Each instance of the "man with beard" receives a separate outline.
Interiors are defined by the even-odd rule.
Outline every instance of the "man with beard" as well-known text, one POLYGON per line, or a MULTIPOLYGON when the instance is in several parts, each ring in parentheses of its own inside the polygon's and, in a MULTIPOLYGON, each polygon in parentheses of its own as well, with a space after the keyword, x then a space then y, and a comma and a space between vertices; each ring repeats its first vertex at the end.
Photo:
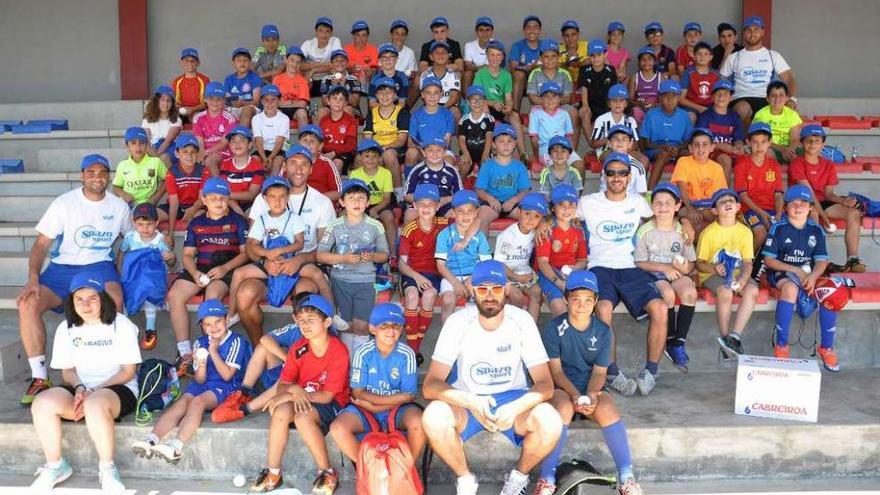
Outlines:
POLYGON ((529 482, 528 474, 556 445, 562 429, 560 416, 547 402, 553 394, 553 384, 544 347, 534 321, 526 310, 505 305, 508 288, 503 264, 495 259, 476 264, 471 280, 471 291, 476 303, 452 314, 442 328, 423 387, 424 399, 431 401, 423 414, 423 426, 433 449, 457 476, 456 494, 461 495, 477 494, 478 484, 466 461, 462 443, 481 431, 500 432, 522 450, 517 466, 511 471, 501 491, 501 495, 518 495, 524 492, 529 482), (525 369, 533 385, 528 385, 525 369), (446 382, 452 373, 451 384, 446 382))
POLYGON ((53 201, 36 226, 37 238, 30 251, 28 266, 28 280, 17 297, 21 336, 32 374, 30 385, 20 401, 24 405, 30 405, 37 394, 51 387, 45 364, 45 350, 46 332, 42 314, 49 310, 61 312, 64 299, 68 297, 70 281, 79 273, 87 273, 105 282, 105 289, 114 301, 119 312, 123 312, 123 296, 119 277, 111 258, 112 246, 117 237, 131 230, 131 216, 127 204, 116 196, 106 192, 109 183, 110 163, 103 155, 93 154, 84 157, 81 162, 81 179, 84 187, 64 193, 53 201), (60 235, 60 240, 52 253, 49 265, 40 273, 50 246, 60 235))

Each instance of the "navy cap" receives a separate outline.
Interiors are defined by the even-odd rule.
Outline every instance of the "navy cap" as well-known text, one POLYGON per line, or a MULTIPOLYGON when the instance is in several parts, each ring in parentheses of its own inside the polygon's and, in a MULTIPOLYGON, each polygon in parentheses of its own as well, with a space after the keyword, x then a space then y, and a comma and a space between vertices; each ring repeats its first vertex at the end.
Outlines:
POLYGON ((569 151, 573 151, 572 145, 570 141, 566 136, 561 135, 557 135, 550 138, 548 145, 548 150, 552 149, 555 146, 561 146, 569 151))
POLYGON ((429 26, 432 30, 435 27, 440 26, 444 26, 449 27, 449 22, 447 18, 443 16, 438 16, 434 18, 433 18, 429 26))
POLYGON ((753 122, 749 127, 747 132, 747 136, 749 137, 754 134, 759 133, 763 133, 772 138, 772 132, 771 127, 768 123, 760 122, 753 122))
POLYGON ((730 81, 726 79, 720 79, 713 84, 711 88, 711 92, 713 93, 717 91, 722 89, 727 90, 732 94, 734 91, 734 84, 730 81))
POLYGON ((715 137, 713 132, 710 129, 702 127, 696 127, 691 130, 688 140, 688 142, 692 142, 696 137, 702 135, 708 137, 710 141, 714 141, 715 137))
POLYGON ((262 27, 261 32, 261 39, 273 38, 277 38, 276 39, 280 37, 279 30, 277 26, 273 24, 267 24, 262 27))
POLYGON ((650 55, 655 58, 656 58, 656 54, 650 46, 647 45, 642 47, 639 51, 637 55, 637 58, 639 58, 643 55, 650 55))
POLYGON ((159 85, 154 92, 155 95, 167 95, 174 99, 175 95, 174 90, 170 86, 166 85, 159 85))
POLYGON ((301 59, 305 59, 305 57, 304 53, 300 48, 300 47, 294 45, 287 48, 287 54, 286 56, 288 57, 292 55, 296 55, 300 57, 301 59))
POLYGON ((204 98, 209 98, 216 97, 225 98, 226 94, 225 89, 222 83, 215 81, 211 81, 205 86, 204 91, 204 98))
POLYGON ((537 212, 543 216, 545 216, 549 213, 549 208, 546 200, 543 194, 536 192, 532 192, 525 195, 519 204, 520 209, 524 211, 528 210, 537 212))
POLYGON ((370 190, 368 185, 361 179, 357 178, 352 178, 344 181, 341 188, 341 193, 343 196, 349 191, 354 188, 358 188, 362 189, 369 195, 370 190))
POLYGON ((623 23, 619 21, 613 21, 608 24, 607 31, 607 33, 611 33, 618 30, 622 32, 625 32, 625 27, 623 23))
POLYGON ((285 159, 289 159, 295 155, 301 155, 307 158, 309 162, 312 162, 314 159, 312 152, 307 148, 303 146, 298 144, 294 144, 289 147, 285 154, 285 159))
POLYGON ((691 31, 696 31, 702 33, 702 28, 700 24, 696 22, 689 22, 684 25, 683 30, 683 34, 688 32, 691 31))
POLYGON ((551 201, 555 206, 564 201, 568 201, 573 203, 577 203, 578 199, 577 193, 574 187, 568 184, 562 183, 564 184, 559 184, 554 187, 551 192, 551 201))
POLYGON ((645 25, 644 32, 647 36, 647 34, 654 31, 665 32, 661 23, 656 21, 652 21, 645 25))
POLYGON ((332 19, 328 17, 320 16, 321 17, 317 17, 314 23, 314 28, 316 28, 322 25, 329 27, 332 31, 333 27, 333 23, 332 19))
POLYGON ((379 89, 385 88, 389 88, 395 91, 396 94, 397 88, 397 83, 392 77, 382 76, 377 79, 374 83, 377 93, 379 89))
POLYGON ((104 291, 104 282, 103 278, 87 271, 81 271, 73 276, 68 288, 70 293, 72 293, 83 288, 90 288, 100 293, 104 291))
POLYGON ((676 81, 671 79, 664 81, 660 85, 660 94, 673 93, 677 95, 681 95, 681 89, 680 84, 676 81))
POLYGON ((231 58, 235 59, 234 58, 239 55, 247 55, 249 59, 250 57, 251 59, 251 54, 249 50, 246 48, 242 47, 238 47, 233 50, 233 51, 231 55, 231 58))
POLYGON ((631 139, 634 138, 634 132, 628 125, 618 124, 610 127, 607 134, 609 139, 616 133, 622 133, 628 135, 631 139))
POLYGON ((473 85, 468 88, 466 95, 466 99, 476 95, 480 96, 485 98, 485 92, 482 86, 478 85, 473 85))
POLYGON ((801 184, 795 184, 787 190, 784 196, 784 201, 787 203, 792 201, 799 200, 811 203, 813 202, 813 195, 811 189, 807 185, 801 184))
POLYGON ((827 135, 822 126, 817 124, 807 124, 801 128, 799 137, 802 142, 805 138, 813 136, 818 136, 825 140, 827 135))
POLYGON ((141 127, 129 127, 124 134, 124 142, 140 141, 147 142, 147 135, 145 130, 141 127))
POLYGON ((413 196, 414 201, 417 202, 425 199, 429 199, 436 202, 440 202, 440 195, 438 187, 434 184, 422 183, 416 186, 413 196))
POLYGON ((522 23, 522 26, 525 27, 528 23, 533 21, 539 23, 537 24, 542 25, 542 21, 541 20, 538 16, 533 14, 528 14, 530 15, 525 16, 522 23))
POLYGON ((705 41, 700 41, 695 44, 694 48, 694 52, 698 51, 696 50, 704 49, 711 52, 712 50, 712 46, 708 43, 705 41))
POLYGON ((180 59, 191 57, 197 59, 195 60, 200 60, 198 49, 190 47, 188 47, 181 50, 180 59))
POLYGON ((479 262, 474 266, 473 272, 471 278, 471 282, 473 286, 486 285, 505 285, 507 281, 505 266, 502 262, 493 259, 479 262))
POLYGON ((514 128, 509 124, 500 122, 495 124, 493 131, 493 138, 497 138, 502 135, 506 135, 515 139, 516 137, 516 132, 514 128))
POLYGON ((607 52, 607 45, 604 40, 598 39, 594 39, 589 42, 588 49, 588 55, 593 55, 607 52))
POLYGON ((746 18, 743 22, 743 29, 753 26, 759 27, 763 29, 765 27, 764 20, 761 16, 751 16, 746 18))
POLYGON ((559 84, 554 81, 546 81, 541 84, 539 92, 541 96, 549 92, 556 93, 554 94, 561 95, 563 94, 562 88, 559 84))
POLYGON ((299 137, 301 137, 305 134, 311 134, 318 138, 320 141, 324 141, 324 135, 323 130, 318 126, 313 124, 309 124, 299 130, 299 137))
POLYGON ((364 139, 358 144, 356 152, 359 154, 363 152, 371 150, 375 151, 381 155, 384 151, 384 149, 379 143, 372 139, 366 138, 368 139, 364 139))
POLYGON ((495 49, 500 51, 504 54, 506 50, 504 45, 501 41, 492 39, 488 43, 486 48, 487 52, 490 49, 495 49))
POLYGON ((348 53, 343 49, 337 49, 331 52, 331 60, 336 57, 339 56, 344 57, 347 61, 349 58, 348 53))
POLYGON ((554 51, 559 53, 560 49, 558 42, 554 40, 550 39, 544 39, 539 42, 539 53, 543 54, 548 51, 554 51))
POLYGON ((261 97, 266 96, 273 96, 280 97, 281 94, 279 89, 276 85, 272 84, 267 84, 261 87, 261 97))
POLYGON ((421 84, 420 89, 424 89, 430 86, 436 86, 442 89, 443 87, 442 83, 437 77, 429 76, 422 80, 421 84))
POLYGON ((711 204, 714 208, 718 201, 724 197, 731 196, 735 198, 738 203, 739 201, 739 197, 737 193, 733 190, 729 188, 723 188, 716 191, 713 194, 711 198, 711 204))
POLYGON ((378 55, 381 56, 386 53, 392 53, 396 56, 398 56, 399 52, 393 44, 389 43, 384 43, 379 46, 378 51, 378 55))
POLYGON ((158 220, 158 211, 155 205, 149 202, 145 202, 138 205, 133 209, 131 215, 132 219, 143 218, 150 220, 158 220))
POLYGON ((210 177, 205 181, 201 191, 202 195, 217 194, 228 197, 231 193, 228 184, 224 179, 217 177, 210 177))
POLYGON ((205 317, 225 317, 228 311, 225 305, 219 299, 206 299, 198 307, 197 316, 197 320, 200 324, 205 317))
POLYGON ((470 190, 463 189, 456 192, 452 197, 451 203, 453 208, 457 208, 457 207, 470 204, 476 207, 480 207, 480 202, 478 197, 475 192, 470 190))
POLYGON ((393 20, 390 26, 390 31, 392 31, 396 29, 401 27, 405 29, 408 33, 409 29, 408 24, 405 20, 401 19, 396 19, 394 20, 393 20))
POLYGON ((562 22, 560 30, 561 31, 563 32, 569 29, 574 29, 578 31, 580 31, 579 23, 576 20, 572 19, 568 19, 562 22))
POLYGON ((618 83, 610 87, 608 93, 608 99, 629 99, 629 94, 626 85, 618 83))
POLYGON ((231 140, 232 137, 237 136, 243 136, 252 141, 253 137, 251 130, 246 127, 239 125, 237 125, 226 134, 225 137, 227 140, 231 140))
POLYGON ((402 309, 398 303, 385 302, 375 305, 372 309, 369 320, 369 324, 373 326, 379 326, 384 324, 405 325, 405 320, 402 309))
POLYGON ((679 201, 681 197, 681 192, 678 186, 670 182, 659 182, 655 187, 652 192, 653 196, 660 192, 667 192, 671 194, 679 201))
POLYGON ((733 31, 735 33, 737 32, 736 28, 730 23, 726 22, 722 22, 717 25, 717 31, 718 35, 722 34, 724 31, 729 30, 733 31))
POLYGON ((492 27, 494 30, 494 23, 492 19, 490 17, 486 16, 481 16, 476 19, 475 23, 475 27, 486 26, 492 27))
POLYGON ((352 24, 350 32, 353 34, 359 31, 364 31, 364 30, 369 32, 369 27, 368 23, 364 20, 357 20, 352 24))
MULTIPOLYGON (((310 294, 298 302, 294 311, 294 313, 305 308, 312 308, 316 309, 327 317, 330 317, 335 314, 335 311, 332 304, 324 297, 318 294, 310 294)), ((332 329, 330 333, 336 333, 332 329)))
POLYGON ((436 41, 432 41, 429 48, 429 52, 432 53, 438 48, 442 48, 448 51, 450 50, 450 48, 449 44, 445 41, 438 41, 434 40, 436 41))
POLYGON ((284 187, 289 190, 290 186, 288 180, 283 177, 275 175, 273 175, 266 178, 262 185, 261 190, 261 194, 265 194, 267 190, 271 187, 278 186, 284 187))
POLYGON ((618 162, 626 165, 631 168, 632 167, 632 163, 630 158, 627 154, 618 152, 610 152, 606 157, 603 162, 603 170, 607 168, 610 164, 618 162))
POLYGON ((447 146, 446 140, 441 136, 436 135, 432 135, 427 138, 423 141, 422 146, 424 148, 431 145, 439 146, 445 149, 447 146))
POLYGON ((337 93, 341 93, 347 97, 350 93, 349 89, 346 85, 342 84, 334 84, 329 87, 327 91, 327 96, 329 96, 337 93))
POLYGON ((198 140, 193 134, 189 133, 180 133, 174 143, 175 149, 179 150, 187 146, 194 146, 197 150, 201 148, 200 147, 198 140))
POLYGON ((575 270, 569 274, 566 281, 565 290, 569 291, 580 290, 589 290, 595 293, 598 293, 598 284, 597 279, 594 273, 588 270, 575 270))

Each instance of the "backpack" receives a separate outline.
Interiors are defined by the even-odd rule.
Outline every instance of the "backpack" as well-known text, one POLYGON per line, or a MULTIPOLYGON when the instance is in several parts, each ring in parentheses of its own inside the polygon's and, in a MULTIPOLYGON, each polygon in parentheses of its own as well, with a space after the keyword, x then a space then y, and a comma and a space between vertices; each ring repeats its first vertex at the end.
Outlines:
POLYGON ((556 471, 557 487, 555 495, 586 495, 600 493, 594 486, 612 486, 616 484, 616 477, 603 475, 587 461, 575 458, 568 462, 559 464, 556 471))
POLYGON ((395 421, 400 405, 389 412, 388 432, 382 431, 372 413, 361 408, 359 409, 370 425, 371 431, 365 435, 361 442, 358 454, 356 477, 356 495, 423 495, 424 489, 415 462, 404 435, 396 429, 395 421))
POLYGON ((179 378, 173 365, 164 360, 152 358, 142 362, 138 370, 138 396, 135 421, 138 426, 146 426, 152 422, 152 411, 163 410, 181 395, 179 378))

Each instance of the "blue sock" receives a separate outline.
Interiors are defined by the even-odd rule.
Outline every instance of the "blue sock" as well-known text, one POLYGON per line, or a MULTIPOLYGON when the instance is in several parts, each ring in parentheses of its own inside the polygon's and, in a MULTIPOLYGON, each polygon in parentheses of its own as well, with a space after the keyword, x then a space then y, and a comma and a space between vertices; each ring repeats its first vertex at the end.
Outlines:
POLYGON ((658 363, 656 362, 647 361, 645 367, 651 374, 656 376, 658 373, 658 363))
POLYGON ((821 333, 821 347, 827 349, 833 347, 836 330, 836 325, 837 313, 836 313, 821 306, 819 308, 819 322, 821 333))
POLYGON ((603 428, 603 433, 607 445, 618 471, 618 480, 623 483, 629 478, 633 477, 631 455, 625 426, 622 420, 619 420, 611 425, 603 428))
POLYGON ((540 472, 540 478, 554 485, 556 481, 556 471, 560 456, 567 440, 569 425, 563 425, 560 437, 555 447, 547 457, 542 461, 540 472))
POLYGON ((615 376, 619 374, 619 370, 616 364, 616 362, 613 362, 608 366, 607 375, 611 376, 615 376))
POLYGON ((775 324, 776 334, 776 343, 783 346, 788 344, 789 331, 795 305, 791 302, 780 300, 778 300, 775 314, 776 326, 775 324))

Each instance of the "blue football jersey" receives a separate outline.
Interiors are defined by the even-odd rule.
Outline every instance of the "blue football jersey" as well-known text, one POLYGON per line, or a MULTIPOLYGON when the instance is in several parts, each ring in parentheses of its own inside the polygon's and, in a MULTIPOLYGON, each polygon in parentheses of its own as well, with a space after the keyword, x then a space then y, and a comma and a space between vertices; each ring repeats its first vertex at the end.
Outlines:
POLYGON ((406 344, 400 341, 387 357, 383 357, 377 347, 375 340, 371 339, 357 348, 353 357, 350 381, 351 389, 364 389, 373 394, 384 396, 388 396, 400 393, 407 393, 416 394, 418 373, 415 352, 406 344))
POLYGON ((567 318, 567 314, 562 314, 551 320, 544 328, 542 332, 542 339, 549 359, 560 359, 564 374, 579 391, 585 392, 588 384, 593 366, 606 367, 611 363, 611 331, 609 327, 595 316, 591 318, 591 323, 585 331, 581 331, 572 326, 567 318))
POLYGON ((808 219, 805 225, 800 229, 789 223, 788 217, 784 217, 772 225, 762 250, 762 254, 766 257, 776 259, 790 265, 799 266, 808 265, 813 266, 816 261, 828 261, 828 255, 824 231, 818 224, 808 219))
MULTIPOLYGON (((228 331, 226 335, 221 342, 219 348, 219 353, 227 364, 237 370, 231 381, 235 386, 240 386, 243 379, 248 362, 252 354, 252 347, 248 339, 235 332, 228 331)), ((213 360, 209 357, 207 361, 207 382, 216 381, 225 381, 221 376, 214 365, 213 360)), ((209 336, 203 335, 196 340, 194 347, 194 351, 203 348, 207 350, 209 345, 209 336)), ((194 370, 198 370, 198 362, 196 359, 193 364, 194 370)))

